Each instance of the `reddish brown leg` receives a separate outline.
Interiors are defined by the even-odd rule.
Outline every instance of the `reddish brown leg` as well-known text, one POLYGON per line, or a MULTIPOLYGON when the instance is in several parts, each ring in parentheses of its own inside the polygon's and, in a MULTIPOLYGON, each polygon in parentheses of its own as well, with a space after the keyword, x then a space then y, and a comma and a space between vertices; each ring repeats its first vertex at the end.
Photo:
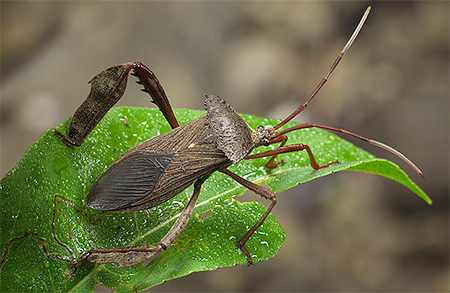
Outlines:
MULTIPOLYGON (((274 161, 278 154, 276 154, 272 156, 272 157, 267 163, 265 166, 270 169, 277 167, 279 164, 283 164, 284 162, 283 160, 277 161, 275 164, 274 161)), ((282 135, 270 141, 270 144, 281 142, 280 146, 278 147, 283 147, 287 141, 288 137, 286 135, 282 135)))
POLYGON ((252 257, 245 247, 246 243, 251 236, 263 223, 274 207, 277 201, 275 194, 268 189, 258 185, 243 178, 237 175, 226 169, 221 171, 222 172, 228 175, 242 185, 250 190, 251 190, 263 197, 272 201, 271 205, 269 207, 263 215, 258 221, 242 238, 239 242, 239 246, 241 250, 246 257, 250 265, 254 264, 253 263, 252 257))
POLYGON ((270 156, 275 156, 283 153, 294 152, 303 150, 307 150, 310 161, 312 168, 316 169, 316 170, 328 167, 329 166, 340 163, 337 161, 339 160, 335 160, 329 163, 324 164, 320 165, 317 163, 308 145, 302 144, 295 144, 287 146, 282 146, 276 149, 264 152, 258 154, 250 155, 243 158, 246 159, 252 159, 265 157, 270 156))

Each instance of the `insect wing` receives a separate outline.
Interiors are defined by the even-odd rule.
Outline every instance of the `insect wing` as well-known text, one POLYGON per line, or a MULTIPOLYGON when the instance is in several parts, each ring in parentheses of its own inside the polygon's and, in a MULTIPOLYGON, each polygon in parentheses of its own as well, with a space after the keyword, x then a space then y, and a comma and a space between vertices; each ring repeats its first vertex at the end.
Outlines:
POLYGON ((226 157, 223 152, 207 144, 188 148, 175 154, 166 169, 163 175, 159 180, 158 184, 151 194, 139 201, 134 203, 132 207, 128 207, 126 211, 134 211, 148 209, 158 205, 166 201, 180 193, 197 180, 203 181, 207 179, 211 174, 220 169, 228 166, 232 163, 226 157))
POLYGON ((111 211, 125 209, 129 207, 134 203, 142 199, 151 194, 165 170, 171 161, 174 154, 159 154, 144 152, 135 152, 126 157, 119 159, 116 163, 112 164, 106 172, 99 178, 90 191, 86 200, 88 206, 93 209, 107 211, 111 211))

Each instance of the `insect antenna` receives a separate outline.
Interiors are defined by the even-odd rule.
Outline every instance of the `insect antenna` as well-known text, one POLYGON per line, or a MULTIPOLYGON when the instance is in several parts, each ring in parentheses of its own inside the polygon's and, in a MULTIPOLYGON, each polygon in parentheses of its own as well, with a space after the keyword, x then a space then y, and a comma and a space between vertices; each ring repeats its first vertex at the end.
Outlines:
POLYGON ((290 115, 281 122, 281 123, 274 127, 275 130, 279 129, 305 109, 310 102, 316 95, 326 82, 331 74, 337 66, 356 38, 364 23, 367 18, 371 8, 370 5, 366 10, 359 23, 352 35, 344 47, 341 52, 335 60, 330 69, 326 75, 321 81, 305 103, 304 103, 296 110, 290 115))
MULTIPOLYGON (((370 5, 366 10, 356 28, 346 44, 331 66, 328 72, 315 89, 307 100, 297 109, 274 128, 276 130, 282 127, 305 109, 311 101, 317 94, 327 81, 329 77, 335 69, 356 38, 365 22, 371 9, 370 5)), ((415 170, 418 174, 424 178, 422 171, 408 158, 396 149, 381 142, 361 136, 357 134, 341 129, 333 127, 309 123, 305 123, 278 132, 276 136, 277 138, 289 132, 300 129, 313 127, 320 128, 346 134, 367 142, 378 147, 385 149, 398 157, 404 161, 415 170)))
POLYGON ((386 150, 397 156, 405 162, 412 168, 423 178, 424 178, 423 172, 409 159, 399 151, 390 146, 378 141, 364 137, 346 130, 334 127, 317 124, 311 123, 306 123, 298 125, 282 130, 277 133, 277 137, 281 136, 287 133, 295 130, 314 127, 333 131, 349 135, 356 138, 364 141, 381 148, 386 150))

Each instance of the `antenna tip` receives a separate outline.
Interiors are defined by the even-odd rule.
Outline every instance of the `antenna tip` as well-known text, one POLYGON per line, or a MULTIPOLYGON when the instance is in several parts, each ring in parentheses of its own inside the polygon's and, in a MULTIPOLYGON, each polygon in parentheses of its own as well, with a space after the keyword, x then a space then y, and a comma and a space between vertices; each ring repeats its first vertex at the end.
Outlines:
POLYGON ((366 9, 365 13, 364 11, 364 16, 362 17, 367 17, 369 13, 370 12, 372 7, 370 6, 369 5, 366 9))

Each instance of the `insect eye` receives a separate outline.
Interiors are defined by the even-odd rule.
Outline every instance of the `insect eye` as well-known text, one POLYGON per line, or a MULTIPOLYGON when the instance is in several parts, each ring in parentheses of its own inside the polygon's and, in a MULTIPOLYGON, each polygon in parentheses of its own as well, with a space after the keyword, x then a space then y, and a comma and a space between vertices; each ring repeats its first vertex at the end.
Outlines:
POLYGON ((268 139, 264 139, 264 144, 265 146, 269 146, 270 144, 270 140, 268 139))

